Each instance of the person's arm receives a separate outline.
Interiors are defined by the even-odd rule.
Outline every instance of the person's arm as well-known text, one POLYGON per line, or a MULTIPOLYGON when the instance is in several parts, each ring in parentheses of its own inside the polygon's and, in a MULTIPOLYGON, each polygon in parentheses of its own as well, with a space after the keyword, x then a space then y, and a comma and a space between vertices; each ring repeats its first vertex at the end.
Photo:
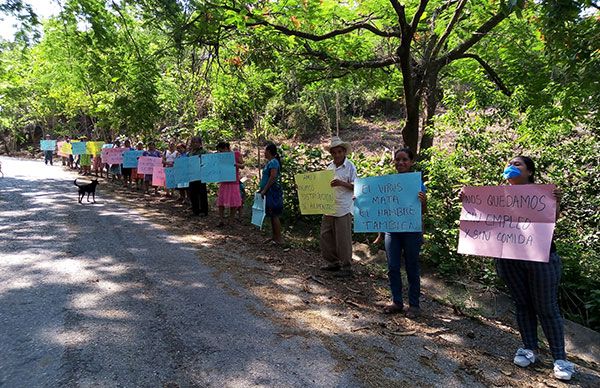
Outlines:
POLYGON ((260 191, 261 195, 264 197, 272 185, 276 182, 277 176, 277 169, 275 168, 271 168, 270 171, 269 179, 267 183, 264 188, 260 191))
POLYGON ((244 169, 245 168, 245 164, 242 156, 240 152, 239 157, 236 163, 236 167, 240 169, 244 169))
POLYGON ((422 210, 422 214, 425 214, 427 211, 427 200, 426 193, 422 191, 418 193, 418 197, 421 203, 422 210))
POLYGON ((380 232, 377 235, 376 239, 373 242, 374 245, 378 245, 382 242, 384 241, 384 233, 380 232))

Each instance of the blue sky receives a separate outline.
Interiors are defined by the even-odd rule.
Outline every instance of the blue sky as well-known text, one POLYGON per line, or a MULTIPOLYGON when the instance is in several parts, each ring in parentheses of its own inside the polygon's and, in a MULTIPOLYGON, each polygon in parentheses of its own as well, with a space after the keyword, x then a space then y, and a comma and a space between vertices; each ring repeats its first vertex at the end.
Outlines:
MULTIPOLYGON (((35 13, 42 19, 58 14, 60 8, 56 0, 26 0, 25 2, 30 4, 33 8, 35 13)), ((12 39, 17 29, 14 25, 18 22, 13 17, 2 15, 3 20, 0 23, 0 37, 7 40, 12 40, 12 39)))

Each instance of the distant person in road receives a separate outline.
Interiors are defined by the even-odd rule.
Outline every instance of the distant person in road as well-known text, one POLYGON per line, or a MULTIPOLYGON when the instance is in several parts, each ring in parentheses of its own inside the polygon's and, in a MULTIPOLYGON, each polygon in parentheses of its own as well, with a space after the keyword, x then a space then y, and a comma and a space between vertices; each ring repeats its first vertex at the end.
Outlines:
MULTIPOLYGON (((392 303, 384 306, 383 313, 388 314, 400 313, 404 311, 402 292, 401 263, 401 257, 404 257, 406 271, 408 282, 408 298, 409 306, 406 312, 406 317, 413 318, 420 315, 420 305, 419 301, 420 295, 420 251, 424 236, 422 232, 415 232, 379 233, 374 243, 376 245, 384 241, 388 268, 388 278, 392 296, 392 303)), ((393 163, 398 174, 411 172, 415 163, 415 154, 408 148, 403 148, 395 151, 393 163)), ((421 206, 422 215, 426 212, 426 189, 422 182, 418 196, 421 206)))
MULTIPOLYGON (((121 164, 111 164, 109 168, 109 173, 112 174, 112 181, 116 181, 120 180, 122 172, 121 170, 122 166, 121 164)), ((113 143, 113 148, 120 148, 121 144, 120 140, 116 139, 115 139, 113 143)), ((108 178, 109 174, 107 174, 108 178)))
MULTIPOLYGON (((132 177, 134 169, 132 168, 128 168, 122 167, 121 171, 123 179, 123 187, 129 188, 132 187, 132 177)), ((125 141, 124 139, 124 147, 126 151, 130 151, 134 150, 133 146, 132 148, 130 139, 126 139, 125 141)))
MULTIPOLYGON (((45 150, 44 153, 44 157, 45 165, 49 165, 47 164, 53 165, 53 157, 54 151, 52 150, 45 150)), ((48 134, 46 135, 45 136, 45 140, 51 140, 51 136, 48 134)))
MULTIPOLYGON (((223 182, 219 183, 219 187, 217 199, 217 205, 219 209, 219 215, 220 219, 217 225, 218 227, 224 226, 224 219, 225 208, 229 208, 229 217, 232 218, 234 213, 242 206, 242 199, 240 189, 240 169, 245 168, 241 153, 237 151, 234 151, 236 175, 236 180, 232 182, 223 182)), ((228 142, 221 142, 217 144, 217 152, 231 152, 230 145, 228 142)))
MULTIPOLYGON (((566 360, 566 356, 564 336, 564 324, 558 302, 558 290, 560 281, 562 264, 554 243, 552 241, 548 262, 537 262, 524 260, 506 259, 496 259, 496 268, 498 276, 506 283, 516 308, 516 319, 523 346, 517 350, 512 362, 521 367, 527 367, 536 362, 538 357, 537 353, 539 349, 537 325, 539 320, 549 345, 550 351, 554 360, 554 376, 561 380, 570 380, 575 372, 574 364, 566 360)), ((535 164, 531 158, 524 156, 517 156, 511 160, 502 175, 510 185, 535 184, 535 164)), ((558 189, 553 192, 557 202, 557 218, 561 193, 558 189)))
POLYGON ((266 204, 265 215, 270 218, 272 233, 272 237, 268 242, 275 245, 279 245, 283 243, 282 236, 281 223, 279 219, 283 212, 283 193, 280 180, 281 174, 281 162, 279 153, 275 144, 270 143, 265 147, 264 156, 267 162, 262 171, 261 179, 259 185, 259 192, 265 200, 266 204))
MULTIPOLYGON (((80 168, 81 166, 80 174, 85 175, 90 175, 91 173, 92 157, 91 155, 86 153, 87 154, 84 154, 80 155, 80 168)), ((86 136, 83 136, 79 138, 81 142, 87 142, 88 140, 86 136)))
POLYGON ((357 177, 357 171, 355 165, 346 158, 351 149, 350 143, 342 141, 339 137, 334 136, 328 149, 333 159, 326 169, 334 171, 334 178, 331 183, 335 193, 336 210, 335 214, 327 214, 323 216, 320 231, 320 240, 321 254, 328 264, 322 267, 321 270, 334 272, 336 276, 352 276, 351 260, 352 256, 352 223, 354 182, 357 177))

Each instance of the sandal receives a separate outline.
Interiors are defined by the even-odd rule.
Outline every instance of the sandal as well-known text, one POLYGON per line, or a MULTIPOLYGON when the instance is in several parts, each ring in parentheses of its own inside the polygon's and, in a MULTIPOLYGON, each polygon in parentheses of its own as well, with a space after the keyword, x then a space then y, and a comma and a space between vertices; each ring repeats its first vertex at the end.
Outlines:
POLYGON ((388 315, 402 313, 403 311, 403 307, 398 305, 394 303, 392 303, 385 306, 382 311, 384 315, 385 314, 388 315))

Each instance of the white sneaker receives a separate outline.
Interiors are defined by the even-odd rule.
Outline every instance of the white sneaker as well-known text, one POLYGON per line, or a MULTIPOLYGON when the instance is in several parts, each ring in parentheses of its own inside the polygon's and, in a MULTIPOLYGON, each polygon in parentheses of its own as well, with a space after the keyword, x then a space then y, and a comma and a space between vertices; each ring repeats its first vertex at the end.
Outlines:
POLYGON ((570 380, 572 376, 575 372, 575 365, 572 363, 565 360, 556 360, 554 363, 554 375, 557 379, 562 380, 570 380))
POLYGON ((535 363, 536 359, 535 353, 532 350, 520 348, 517 351, 513 360, 514 364, 515 364, 521 367, 526 367, 530 365, 531 364, 535 363))

